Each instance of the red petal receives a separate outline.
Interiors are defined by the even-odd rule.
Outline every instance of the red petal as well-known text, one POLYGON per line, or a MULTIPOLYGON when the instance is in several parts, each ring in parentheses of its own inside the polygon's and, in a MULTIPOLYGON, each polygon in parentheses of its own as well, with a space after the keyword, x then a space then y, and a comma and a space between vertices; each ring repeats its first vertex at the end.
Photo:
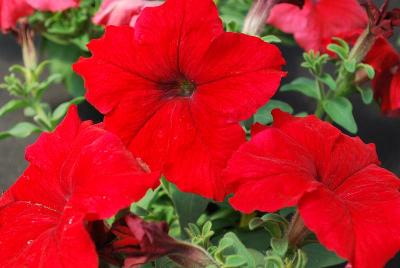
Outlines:
POLYGON ((212 41, 218 36, 223 33, 223 27, 216 7, 213 1, 207 0, 200 1, 196 0, 168 0, 161 7, 144 9, 135 26, 135 35, 139 45, 135 53, 139 54, 141 60, 145 60, 145 64, 142 64, 140 73, 151 75, 156 72, 162 72, 162 66, 168 66, 168 70, 178 74, 187 75, 189 79, 193 79, 189 74, 192 69, 196 69, 201 62, 204 55, 212 41))
POLYGON ((138 17, 142 10, 146 7, 157 6, 162 4, 162 1, 146 0, 106 0, 102 2, 99 10, 92 19, 95 24, 107 25, 122 26, 129 25, 133 27, 138 17))
MULTIPOLYGON (((61 1, 47 0, 23 0, 24 1, 25 1, 31 6, 35 9, 42 11, 50 11, 54 12, 61 11, 71 8, 80 6, 79 5, 80 0, 65 0, 61 1)), ((18 0, 21 1, 23 1, 22 0, 18 0)))
POLYGON ((195 102, 208 108, 217 115, 225 117, 229 122, 248 119, 259 108, 267 102, 275 93, 279 86, 281 79, 286 74, 280 70, 285 62, 279 50, 276 46, 267 43, 258 38, 235 33, 224 33, 214 40, 209 48, 197 70, 189 75, 196 81, 198 87, 194 97, 195 102))
POLYGON ((380 164, 373 144, 366 145, 358 138, 353 138, 343 134, 337 129, 330 124, 322 121, 314 116, 310 116, 303 118, 297 118, 275 109, 272 113, 274 117, 274 126, 277 127, 297 141, 309 151, 312 155, 318 170, 318 180, 322 180, 323 183, 329 187, 340 183, 349 176, 353 174, 369 164, 380 164))
POLYGON ((371 165, 354 174, 333 190, 322 188, 307 194, 301 200, 299 205, 300 213, 307 227, 314 231, 321 242, 328 248, 334 251, 351 262, 354 268, 367 268, 384 267, 385 263, 400 249, 400 234, 398 230, 400 223, 400 182, 394 175, 387 171, 374 165, 371 165))
POLYGON ((84 227, 84 221, 108 218, 124 207, 141 198, 148 189, 156 185, 158 181, 158 174, 146 174, 136 160, 126 149, 118 137, 89 122, 80 123, 77 113, 76 107, 72 107, 67 116, 57 129, 52 133, 45 133, 40 136, 37 142, 27 150, 27 158, 30 162, 30 166, 19 179, 7 192, 1 199, 0 217, 2 218, 0 228, 0 235, 2 239, 0 246, 8 249, 0 250, 0 267, 7 263, 11 267, 19 267, 20 263, 27 263, 21 266, 38 267, 97 267, 97 257, 94 252, 94 248, 84 227), (27 248, 20 246, 25 243, 33 244, 27 248))
POLYGON ((150 119, 133 140, 130 147, 133 152, 140 156, 152 167, 163 169, 167 179, 176 184, 181 190, 197 193, 207 197, 222 198, 223 190, 219 185, 218 181, 220 172, 225 166, 226 162, 232 153, 241 143, 245 141, 244 132, 238 124, 225 124, 221 126, 216 125, 211 122, 207 115, 198 113, 191 109, 189 100, 182 99, 168 102, 150 119))
POLYGON ((306 0, 303 9, 290 4, 280 4, 273 7, 268 22, 281 30, 285 32, 294 34, 297 43, 307 51, 312 49, 316 51, 324 50, 324 39, 329 39, 343 32, 349 32, 365 28, 368 21, 366 13, 356 0, 321 0, 317 1, 311 0, 306 0))
POLYGON ((83 225, 83 215, 68 216, 64 211, 64 217, 59 212, 45 206, 27 201, 18 201, 1 208, 0 213, 0 233, 1 237, 0 250, 0 263, 2 267, 41 267, 45 268, 60 267, 98 267, 98 258, 93 244, 83 225))
POLYGON ((290 137, 278 129, 272 128, 268 128, 253 137, 251 141, 241 146, 231 159, 224 174, 224 179, 228 192, 235 192, 234 197, 230 199, 231 204, 236 208, 246 213, 258 210, 272 212, 282 208, 295 205, 304 193, 315 188, 314 178, 317 176, 316 168, 313 162, 312 155, 303 147, 290 137))
POLYGON ((33 8, 26 3, 26 1, 22 0, 17 1, 13 0, 1 0, 0 3, 0 29, 4 32, 10 29, 15 27, 17 22, 20 18, 28 16, 34 12, 33 8))

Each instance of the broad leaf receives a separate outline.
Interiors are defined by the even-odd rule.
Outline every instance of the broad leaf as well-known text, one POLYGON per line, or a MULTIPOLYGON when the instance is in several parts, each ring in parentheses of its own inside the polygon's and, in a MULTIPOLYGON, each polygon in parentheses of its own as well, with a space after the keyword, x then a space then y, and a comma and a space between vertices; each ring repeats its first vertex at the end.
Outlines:
POLYGON ((0 108, 0 116, 3 116, 8 113, 27 107, 28 103, 24 100, 14 99, 8 102, 0 108))
POLYGON ((323 107, 327 114, 331 117, 333 121, 347 130, 352 133, 357 133, 358 129, 352 112, 353 108, 351 102, 347 99, 343 97, 335 97, 337 98, 330 99, 323 101, 323 107))
POLYGON ((339 264, 343 263, 346 261, 339 257, 333 252, 329 251, 323 246, 319 244, 313 243, 314 244, 309 244, 305 246, 302 248, 306 254, 308 258, 308 261, 306 267, 309 268, 319 268, 328 267, 339 264))
POLYGON ((187 227, 189 223, 195 223, 199 217, 205 210, 209 202, 209 200, 197 195, 189 193, 185 193, 178 190, 176 186, 171 183, 169 187, 170 196, 174 205, 176 212, 178 216, 182 234, 186 234, 183 230, 187 227))
POLYGON ((27 122, 20 122, 9 130, 8 131, 0 132, 0 139, 9 138, 7 137, 25 138, 35 132, 39 132, 40 130, 37 126, 31 123, 27 122))
POLYGON ((321 95, 313 80, 307 78, 301 77, 294 80, 290 83, 283 86, 279 89, 283 92, 288 91, 296 91, 302 93, 302 94, 316 99, 319 100, 321 99, 321 95))
POLYGON ((268 124, 272 122, 273 120, 271 113, 273 109, 279 109, 286 112, 293 113, 293 108, 288 104, 284 102, 277 100, 270 100, 266 105, 260 108, 254 116, 254 122, 257 122, 263 124, 268 124))

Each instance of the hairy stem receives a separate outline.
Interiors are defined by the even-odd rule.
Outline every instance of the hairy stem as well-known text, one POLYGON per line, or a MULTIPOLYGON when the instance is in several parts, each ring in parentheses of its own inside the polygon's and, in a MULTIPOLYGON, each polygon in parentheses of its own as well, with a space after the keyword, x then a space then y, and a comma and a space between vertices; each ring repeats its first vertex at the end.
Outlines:
POLYGON ((261 34, 267 19, 268 18, 272 8, 277 2, 277 0, 254 0, 253 4, 245 19, 244 24, 242 31, 243 33, 251 35, 259 35, 261 34))
POLYGON ((303 242, 306 237, 306 236, 310 234, 310 232, 304 224, 303 220, 302 220, 298 211, 296 211, 296 212, 292 218, 289 226, 287 235, 289 244, 290 245, 295 248, 297 248, 303 242))

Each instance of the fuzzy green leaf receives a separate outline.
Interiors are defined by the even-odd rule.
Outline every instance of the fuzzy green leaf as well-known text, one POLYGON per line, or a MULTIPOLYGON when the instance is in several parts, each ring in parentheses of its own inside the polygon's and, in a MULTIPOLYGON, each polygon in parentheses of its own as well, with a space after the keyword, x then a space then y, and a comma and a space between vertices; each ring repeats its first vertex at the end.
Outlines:
POLYGON ((321 98, 320 92, 316 86, 314 81, 310 79, 302 77, 301 77, 292 81, 292 82, 281 87, 280 91, 284 92, 289 91, 296 91, 301 93, 307 96, 320 100, 321 98))
POLYGON ((254 122, 257 122, 263 124, 268 124, 272 122, 273 120, 271 113, 273 109, 279 109, 281 110, 289 113, 293 113, 293 108, 288 104, 284 102, 277 100, 270 100, 266 105, 259 109, 255 115, 254 116, 254 122))
POLYGON ((3 116, 8 113, 27 107, 28 103, 24 100, 17 99, 13 99, 8 102, 0 108, 0 116, 3 116))
POLYGON ((323 101, 323 107, 326 112, 332 119, 335 122, 353 134, 357 133, 358 129, 352 112, 353 108, 351 102, 347 99, 343 97, 335 97, 337 98, 330 99, 323 101))

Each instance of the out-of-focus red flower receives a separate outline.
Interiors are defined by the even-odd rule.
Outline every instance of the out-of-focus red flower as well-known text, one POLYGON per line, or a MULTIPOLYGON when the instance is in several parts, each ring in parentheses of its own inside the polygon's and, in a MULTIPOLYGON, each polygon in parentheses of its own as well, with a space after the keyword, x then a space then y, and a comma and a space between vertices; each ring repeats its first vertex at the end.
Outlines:
POLYGON ((219 199, 223 199, 224 193, 219 181, 220 174, 231 154, 245 139, 244 132, 239 122, 248 118, 260 107, 268 101, 276 91, 284 74, 281 70, 284 60, 278 48, 257 38, 238 33, 225 33, 215 5, 212 0, 167 0, 162 6, 143 9, 134 28, 108 26, 104 38, 90 42, 88 47, 94 56, 87 59, 82 59, 74 65, 74 70, 83 76, 87 90, 86 97, 105 117, 105 127, 120 136, 134 153, 141 157, 154 170, 162 170, 168 180, 176 184, 181 190, 219 199))
POLYGON ((372 84, 374 91, 374 96, 377 101, 380 102, 382 111, 389 115, 398 115, 400 111, 400 55, 396 50, 389 42, 386 38, 378 38, 376 42, 367 56, 365 62, 373 66, 376 72, 375 78, 373 79, 372 84))
POLYGON ((366 13, 356 0, 306 0, 302 9, 296 6, 286 3, 277 5, 273 8, 267 22, 284 32, 293 34, 296 41, 303 49, 307 51, 312 49, 315 51, 320 51, 324 50, 324 41, 344 32, 351 32, 355 30, 363 29, 367 26, 368 20, 366 13))
POLYGON ((64 0, 60 1, 50 0, 0 0, 0 30, 5 32, 15 27, 16 24, 19 19, 31 15, 35 10, 46 11, 51 11, 53 12, 58 11, 62 11, 69 8, 75 7, 79 5, 79 0, 64 0))
POLYGON ((105 0, 101 5, 99 10, 93 18, 93 23, 101 25, 109 25, 120 26, 129 25, 133 27, 141 11, 146 7, 151 7, 161 5, 163 1, 151 0, 105 0))
POLYGON ((0 30, 4 32, 14 27, 19 19, 23 17, 27 16, 33 13, 33 8, 29 5, 23 0, 20 1, 16 0, 0 0, 0 30))
POLYGON ((311 116, 304 118, 297 118, 275 109, 273 126, 261 130, 259 125, 255 130, 257 134, 252 137, 251 141, 242 145, 229 162, 224 178, 229 191, 235 193, 229 202, 239 210, 247 213, 258 210, 271 212, 289 206, 298 205, 300 214, 306 226, 316 234, 321 243, 341 256, 349 260, 355 268, 369 268, 382 267, 400 249, 400 232, 398 228, 400 224, 400 180, 390 172, 380 167, 374 145, 366 145, 360 139, 347 136, 331 125, 311 116))
POLYGON ((87 221, 109 218, 119 210, 130 205, 134 201, 140 199, 148 189, 156 185, 159 177, 155 174, 145 173, 130 152, 126 150, 123 144, 117 136, 106 131, 102 127, 86 122, 80 123, 75 106, 69 112, 66 118, 53 133, 43 133, 36 143, 27 149, 26 158, 31 163, 19 180, 0 198, 0 267, 98 267, 98 258, 92 241, 85 227, 87 221))

